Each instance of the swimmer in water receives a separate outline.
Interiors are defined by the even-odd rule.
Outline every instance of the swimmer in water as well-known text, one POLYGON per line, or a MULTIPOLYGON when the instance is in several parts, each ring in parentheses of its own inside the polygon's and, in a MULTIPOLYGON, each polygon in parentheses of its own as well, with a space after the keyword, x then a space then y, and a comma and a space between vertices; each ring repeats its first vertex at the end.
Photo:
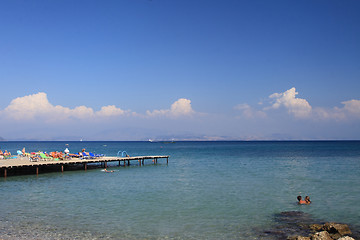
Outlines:
POLYGON ((297 196, 298 204, 307 204, 305 200, 304 199, 303 201, 301 196, 297 196))
POLYGON ((309 196, 306 196, 305 199, 306 204, 310 204, 311 203, 310 198, 309 196))
POLYGON ((106 172, 110 172, 108 173, 113 172, 115 172, 113 170, 109 171, 105 168, 104 171, 106 172))

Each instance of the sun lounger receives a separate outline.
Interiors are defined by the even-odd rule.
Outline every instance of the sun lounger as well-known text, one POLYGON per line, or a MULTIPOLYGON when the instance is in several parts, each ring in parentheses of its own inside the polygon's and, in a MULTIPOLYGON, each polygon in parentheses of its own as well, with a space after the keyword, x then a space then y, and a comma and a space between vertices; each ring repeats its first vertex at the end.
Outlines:
POLYGON ((37 155, 31 155, 29 158, 29 159, 31 162, 35 162, 39 161, 40 157, 37 155))
POLYGON ((86 154, 88 153, 82 152, 83 157, 81 158, 86 159, 90 159, 91 158, 90 155, 86 154))
POLYGON ((93 158, 97 158, 105 156, 102 154, 94 154, 91 152, 89 152, 90 157, 93 158))
POLYGON ((41 158, 41 159, 46 160, 53 160, 53 158, 51 157, 46 156, 44 153, 40 152, 39 154, 41 158))
POLYGON ((74 157, 79 158, 82 157, 78 154, 73 154, 69 153, 68 156, 70 157, 74 157))

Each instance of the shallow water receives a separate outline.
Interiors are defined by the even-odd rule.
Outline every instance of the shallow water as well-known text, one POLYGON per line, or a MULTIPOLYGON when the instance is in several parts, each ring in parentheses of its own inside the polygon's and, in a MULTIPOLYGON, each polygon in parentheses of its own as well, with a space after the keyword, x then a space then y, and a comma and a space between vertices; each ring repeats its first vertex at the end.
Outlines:
POLYGON ((106 173, 100 168, 83 171, 72 171, 45 173, 38 175, 13 176, 0 180, 0 238, 7 239, 253 239, 259 239, 262 232, 276 224, 275 215, 285 211, 303 211, 319 221, 332 221, 350 224, 354 228, 360 228, 360 187, 360 142, 346 141, 343 142, 180 142, 172 143, 128 142, 1 142, 1 148, 15 152, 23 147, 28 151, 45 151, 64 150, 66 146, 73 152, 78 152, 84 147, 89 151, 106 154, 107 156, 116 155, 119 150, 125 151, 132 156, 141 155, 170 155, 168 166, 165 160, 161 160, 154 166, 150 160, 143 166, 134 165, 125 168, 114 165, 109 167, 114 173, 106 173), (299 195, 309 195, 313 203, 309 206, 298 206, 295 197, 299 195))

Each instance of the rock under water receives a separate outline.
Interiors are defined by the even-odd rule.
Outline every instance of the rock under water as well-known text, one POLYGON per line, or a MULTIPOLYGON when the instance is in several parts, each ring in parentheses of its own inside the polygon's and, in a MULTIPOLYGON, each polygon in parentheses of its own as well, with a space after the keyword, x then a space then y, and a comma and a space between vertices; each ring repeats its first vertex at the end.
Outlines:
POLYGON ((344 224, 336 223, 325 223, 324 221, 314 220, 310 214, 299 211, 288 211, 275 214, 273 216, 276 223, 270 229, 266 229, 259 233, 259 239, 280 240, 330 240, 339 239, 343 240, 360 239, 360 235, 358 231, 351 231, 348 225, 344 224))

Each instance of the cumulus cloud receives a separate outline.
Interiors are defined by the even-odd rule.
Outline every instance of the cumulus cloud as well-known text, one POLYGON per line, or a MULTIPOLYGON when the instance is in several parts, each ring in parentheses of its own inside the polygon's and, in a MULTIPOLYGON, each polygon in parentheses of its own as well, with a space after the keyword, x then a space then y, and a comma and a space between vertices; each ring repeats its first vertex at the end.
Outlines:
POLYGON ((126 111, 116 107, 115 105, 109 105, 107 106, 103 106, 100 111, 96 112, 96 115, 104 117, 108 117, 117 116, 126 115, 130 114, 130 111, 126 111))
POLYGON ((314 120, 325 120, 329 119, 329 120, 333 119, 338 121, 339 120, 345 120, 347 117, 347 115, 343 108, 333 107, 335 108, 327 108, 317 107, 313 109, 312 116, 314 120))
POLYGON ((72 109, 58 105, 54 106, 48 101, 47 94, 40 91, 39 93, 22 97, 19 97, 11 101, 8 107, 4 108, 3 114, 8 117, 17 120, 21 120, 26 119, 28 120, 40 118, 44 120, 51 121, 62 120, 71 118, 82 119, 87 119, 97 117, 109 117, 123 115, 128 113, 130 111, 125 111, 112 105, 102 107, 100 111, 95 112, 92 108, 84 106, 78 106, 72 109))
POLYGON ((345 101, 341 103, 344 104, 344 110, 348 112, 353 115, 360 117, 360 100, 356 100, 352 99, 354 100, 345 101))
POLYGON ((50 109, 53 109, 53 106, 48 102, 47 97, 45 93, 40 93, 36 94, 23 97, 19 97, 11 101, 10 105, 4 110, 4 113, 8 116, 15 119, 28 118, 34 118, 37 114, 50 113, 50 109))
POLYGON ((241 112, 241 117, 250 118, 255 118, 257 117, 262 118, 266 117, 266 113, 262 111, 260 111, 253 109, 250 105, 246 104, 239 104, 233 108, 241 112))
POLYGON ((176 116, 185 115, 190 115, 194 113, 193 108, 192 110, 191 102, 189 99, 181 98, 172 104, 171 107, 170 111, 172 115, 176 116))
MULTIPOLYGON (((119 108, 114 105, 103 106, 99 111, 94 111, 91 107, 83 106, 78 106, 74 108, 70 108, 59 105, 54 105, 49 102, 47 94, 43 92, 39 92, 39 93, 13 99, 10 103, 1 113, 2 116, 12 119, 19 120, 28 120, 41 119, 42 121, 53 122, 70 119, 99 119, 120 116, 141 116, 140 114, 119 108)), ((189 99, 181 98, 174 102, 169 109, 149 111, 145 112, 147 116, 161 116, 172 117, 189 116, 195 113, 191 106, 191 102, 189 99)))
MULTIPOLYGON (((292 115, 297 118, 317 120, 334 120, 339 121, 344 120, 355 119, 360 118, 360 100, 356 100, 342 101, 343 107, 323 108, 325 107, 312 107, 306 99, 298 98, 295 96, 299 94, 294 87, 282 93, 274 93, 269 96, 271 107, 265 107, 264 110, 268 110, 284 108, 292 115)), ((239 105, 238 109, 242 109, 245 116, 252 116, 251 107, 244 105, 239 105)))
POLYGON ((336 107, 330 109, 320 108, 315 108, 313 112, 314 112, 314 117, 318 119, 330 119, 341 120, 354 119, 360 118, 360 100, 358 100, 352 99, 354 100, 344 101, 342 103, 344 106, 340 108, 336 107))
POLYGON ((146 112, 147 116, 153 117, 156 116, 162 116, 175 117, 186 116, 190 116, 196 112, 192 109, 191 102, 191 100, 183 98, 180 98, 171 105, 170 109, 155 110, 151 112, 149 110, 146 112))
POLYGON ((282 93, 275 93, 269 96, 269 97, 272 101, 272 105, 270 108, 275 109, 277 109, 281 107, 285 107, 288 111, 288 112, 296 117, 301 118, 305 118, 310 117, 311 111, 312 113, 312 108, 309 103, 305 99, 297 98, 296 96, 298 93, 294 87, 282 93))

